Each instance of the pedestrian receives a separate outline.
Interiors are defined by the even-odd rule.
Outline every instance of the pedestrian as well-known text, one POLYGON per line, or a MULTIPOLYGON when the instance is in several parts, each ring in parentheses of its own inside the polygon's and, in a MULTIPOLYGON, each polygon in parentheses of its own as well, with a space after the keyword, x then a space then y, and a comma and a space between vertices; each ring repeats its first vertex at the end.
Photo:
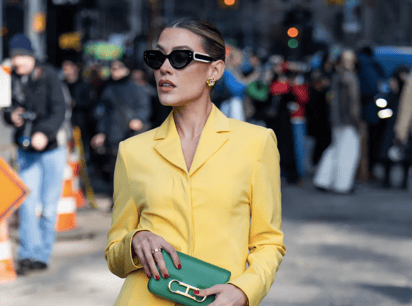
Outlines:
MULTIPOLYGON (((235 47, 231 47, 227 58, 226 69, 222 78, 222 82, 220 84, 229 92, 229 98, 223 102, 220 109, 228 117, 243 121, 247 121, 246 120, 243 97, 245 96, 247 85, 250 83, 257 80, 260 75, 260 70, 254 72, 246 77, 243 76, 241 71, 242 59, 242 54, 241 50, 235 47)), ((217 88, 218 91, 223 91, 223 89, 217 88)))
POLYGON ((356 173, 358 166, 360 154, 360 139, 359 130, 362 124, 361 117, 361 113, 359 81, 355 71, 356 56, 352 50, 345 50, 342 54, 337 67, 337 71, 332 80, 332 96, 330 109, 331 111, 332 141, 331 145, 325 150, 320 161, 313 180, 314 186, 319 189, 331 191, 338 193, 349 193, 353 190, 356 173))
MULTIPOLYGON (((383 185, 384 188, 391 188, 390 176, 392 167, 396 163, 391 156, 390 151, 399 141, 395 139, 394 130, 394 126, 399 114, 399 104, 402 91, 404 87, 406 76, 409 72, 409 68, 403 65, 398 67, 397 68, 389 80, 390 92, 384 95, 378 95, 375 100, 381 99, 387 103, 383 111, 389 110, 393 113, 389 116, 381 116, 384 124, 384 131, 380 145, 379 160, 383 163, 385 170, 383 185)), ((402 166, 403 170, 403 176, 401 188, 407 190, 408 172, 410 165, 410 158, 404 158, 403 160, 399 160, 399 162, 402 166)))
POLYGON ((298 174, 301 179, 305 176, 306 171, 307 157, 307 151, 305 147, 306 135, 306 105, 310 99, 310 89, 303 74, 299 73, 293 78, 292 85, 292 91, 295 97, 295 101, 291 101, 289 105, 290 111, 290 117, 292 125, 294 148, 296 163, 298 174))
POLYGON ((198 296, 215 295, 216 299, 211 305, 258 305, 269 290, 285 251, 281 226, 281 206, 279 156, 273 131, 265 128, 225 117, 210 99, 210 92, 215 82, 222 77, 225 67, 225 46, 223 37, 214 25, 199 20, 187 19, 174 22, 162 31, 155 50, 145 51, 146 63, 154 70, 160 102, 173 107, 173 111, 160 127, 124 141, 120 145, 116 167, 113 217, 105 254, 110 270, 115 274, 126 279, 115 305, 128 305, 132 300, 134 305, 175 305, 175 303, 152 294, 147 289, 148 278, 160 279, 169 277, 162 254, 161 248, 170 254, 177 269, 188 269, 180 261, 176 250, 229 270, 232 274, 229 283, 206 288, 194 293, 198 296))
MULTIPOLYGON (((97 134, 92 137, 91 146, 105 154, 106 158, 105 171, 111 186, 113 186, 113 181, 114 169, 119 143, 127 138, 144 131, 150 128, 149 121, 151 112, 149 96, 144 91, 140 90, 131 78, 132 63, 129 57, 123 56, 121 60, 114 60, 111 64, 111 80, 103 91, 101 95, 97 113, 98 113, 97 134)), ((114 193, 112 188, 108 192, 110 196, 114 193)))
POLYGON ((267 127, 273 129, 277 136, 280 156, 280 166, 288 184, 301 184, 301 183, 297 169, 295 149, 292 126, 289 107, 290 103, 295 103, 296 98, 292 90, 291 82, 294 77, 290 71, 284 71, 280 72, 278 69, 278 73, 282 73, 273 80, 270 86, 270 94, 266 109, 265 110, 265 122, 267 127))
POLYGON ((402 188, 407 189, 408 171, 411 165, 412 161, 412 79, 410 75, 409 75, 402 90, 400 99, 398 115, 396 119, 394 127, 394 131, 396 142, 402 147, 403 153, 404 180, 403 183, 402 188))
POLYGON ((310 102, 306 105, 308 134, 313 137, 315 143, 311 162, 315 167, 319 162, 323 153, 330 144, 331 142, 331 133, 329 104, 328 100, 330 88, 330 81, 328 77, 319 70, 317 70, 312 72, 312 83, 310 95, 310 102))
POLYGON ((360 49, 358 56, 358 71, 361 95, 361 108, 362 118, 367 125, 367 129, 365 131, 367 142, 367 151, 364 160, 367 161, 369 176, 370 178, 374 178, 373 171, 374 165, 379 161, 379 146, 381 142, 381 137, 383 133, 383 128, 382 121, 377 117, 378 108, 375 103, 374 98, 379 92, 379 81, 384 77, 384 73, 381 67, 375 58, 372 47, 367 45, 360 49))
POLYGON ((24 34, 18 34, 11 38, 9 45, 9 50, 12 61, 12 106, 4 110, 4 120, 15 127, 15 142, 18 147, 17 161, 21 178, 30 189, 30 193, 26 200, 19 209, 19 242, 17 275, 24 275, 31 271, 48 269, 53 245, 55 240, 55 224, 57 208, 62 188, 66 154, 66 146, 58 146, 57 134, 65 118, 66 107, 62 87, 56 71, 49 65, 37 63, 30 40, 24 34), (42 207, 40 218, 37 217, 38 207, 42 207))
POLYGON ((73 127, 78 126, 81 132, 81 138, 84 150, 85 160, 87 165, 90 165, 91 160, 90 156, 91 148, 90 144, 92 136, 95 134, 94 128, 96 124, 93 114, 94 114, 95 104, 91 94, 93 94, 91 86, 83 80, 81 74, 80 65, 76 59, 68 57, 62 62, 62 71, 64 76, 64 80, 70 92, 71 98, 72 99, 71 106, 72 108, 71 123, 73 127))
POLYGON ((140 68, 141 69, 133 69, 133 79, 139 90, 143 91, 148 97, 150 101, 150 106, 152 111, 151 116, 149 121, 152 128, 159 127, 171 112, 171 107, 160 104, 157 93, 155 85, 152 85, 147 77, 147 73, 144 69, 140 68))

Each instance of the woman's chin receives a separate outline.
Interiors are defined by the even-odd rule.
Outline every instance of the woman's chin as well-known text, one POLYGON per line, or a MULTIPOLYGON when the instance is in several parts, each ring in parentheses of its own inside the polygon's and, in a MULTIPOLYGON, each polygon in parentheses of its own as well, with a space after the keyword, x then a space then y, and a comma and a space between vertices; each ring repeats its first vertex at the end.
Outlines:
POLYGON ((160 99, 162 98, 159 99, 161 104, 165 106, 180 106, 184 104, 184 102, 175 100, 176 99, 160 99))

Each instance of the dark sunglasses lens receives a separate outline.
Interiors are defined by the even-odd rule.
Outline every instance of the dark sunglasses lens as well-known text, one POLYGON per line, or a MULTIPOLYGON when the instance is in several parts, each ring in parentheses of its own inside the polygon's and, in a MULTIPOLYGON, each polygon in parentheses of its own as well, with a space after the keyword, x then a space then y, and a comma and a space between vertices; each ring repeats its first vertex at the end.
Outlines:
POLYGON ((183 51, 173 51, 170 55, 169 59, 172 66, 177 69, 183 68, 189 64, 191 60, 189 54, 183 51))
POLYGON ((162 65, 165 60, 165 56, 159 51, 158 52, 152 51, 148 51, 150 52, 146 52, 145 56, 145 60, 149 67, 153 68, 154 69, 159 69, 162 65))

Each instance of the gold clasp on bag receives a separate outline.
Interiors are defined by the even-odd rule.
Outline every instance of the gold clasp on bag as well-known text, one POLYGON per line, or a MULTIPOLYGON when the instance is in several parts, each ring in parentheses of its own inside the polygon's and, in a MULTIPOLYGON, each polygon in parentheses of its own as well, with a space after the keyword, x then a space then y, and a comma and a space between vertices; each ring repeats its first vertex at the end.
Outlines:
POLYGON ((201 300, 197 300, 196 298, 189 294, 189 290, 191 289, 196 290, 200 290, 200 289, 184 283, 179 281, 175 279, 174 279, 170 281, 168 287, 171 292, 187 297, 200 303, 204 301, 207 297, 208 296, 203 297, 203 299, 201 300), (178 291, 180 290, 175 290, 175 291, 171 289, 171 286, 173 282, 177 282, 180 285, 184 287, 186 287, 186 292, 178 291))

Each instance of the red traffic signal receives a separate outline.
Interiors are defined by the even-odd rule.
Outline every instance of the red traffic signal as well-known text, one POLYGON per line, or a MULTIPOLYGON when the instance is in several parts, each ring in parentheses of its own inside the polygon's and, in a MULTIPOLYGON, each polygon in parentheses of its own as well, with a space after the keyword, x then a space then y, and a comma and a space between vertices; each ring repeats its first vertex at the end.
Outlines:
POLYGON ((299 34, 299 30, 297 29, 298 28, 293 27, 289 28, 287 32, 288 36, 292 38, 296 38, 299 34))
POLYGON ((239 0, 219 0, 219 4, 220 8, 225 9, 237 9, 239 0))

